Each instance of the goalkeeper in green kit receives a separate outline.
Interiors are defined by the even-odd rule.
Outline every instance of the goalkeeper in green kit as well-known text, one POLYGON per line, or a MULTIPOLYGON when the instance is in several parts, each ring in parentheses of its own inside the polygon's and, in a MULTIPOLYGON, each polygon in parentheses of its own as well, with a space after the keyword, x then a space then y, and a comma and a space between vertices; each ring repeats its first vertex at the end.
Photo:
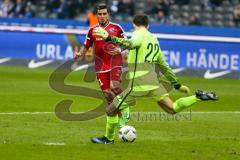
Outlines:
POLYGON ((175 114, 185 109, 191 107, 195 103, 199 101, 216 100, 218 99, 217 95, 212 92, 196 91, 195 95, 184 97, 178 99, 174 102, 170 99, 168 93, 173 86, 177 90, 184 93, 189 94, 190 90, 188 87, 181 84, 169 66, 166 62, 162 53, 160 47, 157 37, 153 34, 148 31, 148 19, 147 15, 142 14, 140 15, 136 15, 133 20, 134 31, 131 39, 117 38, 119 37, 111 36, 105 30, 100 27, 96 27, 93 32, 94 35, 104 39, 107 41, 111 41, 126 49, 130 49, 128 56, 128 66, 129 70, 128 74, 129 84, 126 90, 116 97, 112 103, 107 108, 107 117, 106 132, 103 137, 95 137, 90 140, 94 143, 105 144, 109 144, 114 143, 115 129, 118 125, 118 119, 117 112, 124 109, 126 103, 130 105, 134 103, 136 98, 142 97, 146 97, 154 99, 162 109, 171 114, 175 114), (161 71, 162 77, 165 77, 169 83, 166 82, 166 80, 159 80, 158 72, 156 72, 157 68, 161 71))

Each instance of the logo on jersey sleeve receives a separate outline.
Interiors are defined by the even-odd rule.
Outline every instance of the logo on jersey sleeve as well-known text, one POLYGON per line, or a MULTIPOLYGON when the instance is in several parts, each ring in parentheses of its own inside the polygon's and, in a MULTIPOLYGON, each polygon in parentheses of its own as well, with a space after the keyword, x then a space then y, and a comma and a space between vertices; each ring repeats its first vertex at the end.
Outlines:
POLYGON ((114 28, 109 28, 109 32, 112 33, 116 32, 114 28))

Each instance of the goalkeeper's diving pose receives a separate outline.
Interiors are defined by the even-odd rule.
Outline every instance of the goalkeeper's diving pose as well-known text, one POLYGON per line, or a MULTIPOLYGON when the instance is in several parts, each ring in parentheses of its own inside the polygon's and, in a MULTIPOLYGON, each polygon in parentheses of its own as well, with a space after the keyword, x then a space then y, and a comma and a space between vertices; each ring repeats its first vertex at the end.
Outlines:
POLYGON ((170 98, 168 93, 172 87, 181 92, 189 94, 191 90, 186 86, 181 84, 178 80, 176 76, 165 60, 160 47, 157 37, 153 34, 148 31, 148 19, 147 15, 141 14, 143 15, 136 15, 133 20, 134 31, 131 39, 118 38, 114 36, 110 36, 105 30, 99 27, 95 28, 93 32, 94 35, 104 39, 107 41, 111 41, 126 49, 129 49, 130 51, 128 55, 128 66, 129 70, 128 74, 129 84, 127 89, 115 98, 113 102, 107 108, 107 117, 106 132, 103 137, 95 137, 90 140, 94 143, 107 144, 114 143, 115 129, 118 123, 118 119, 117 112, 123 110, 126 103, 131 104, 135 102, 135 98, 142 97, 149 97, 157 101, 158 104, 162 109, 171 114, 177 113, 185 109, 190 107, 198 101, 217 100, 218 98, 216 94, 212 92, 207 92, 198 90, 194 95, 180 98, 173 102, 170 98), (163 76, 166 80, 160 80, 155 68, 159 68, 163 76), (167 79, 167 81, 171 83, 166 83, 167 79))

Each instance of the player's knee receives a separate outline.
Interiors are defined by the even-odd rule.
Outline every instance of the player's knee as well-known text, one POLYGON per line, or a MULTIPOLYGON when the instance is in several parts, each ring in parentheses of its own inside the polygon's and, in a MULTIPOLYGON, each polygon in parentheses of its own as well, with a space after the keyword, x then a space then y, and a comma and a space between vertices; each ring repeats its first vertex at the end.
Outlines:
POLYGON ((110 83, 110 89, 112 90, 116 89, 120 89, 120 82, 115 80, 112 80, 110 83))
POLYGON ((120 82, 116 81, 111 81, 110 86, 111 90, 112 88, 116 88, 120 87, 120 82))
POLYGON ((174 111, 173 106, 168 106, 170 105, 163 104, 160 102, 158 102, 158 104, 163 110, 169 114, 173 115, 177 113, 177 112, 174 111))
POLYGON ((120 87, 120 82, 116 81, 111 81, 110 88, 112 92, 116 95, 120 94, 122 91, 120 87))

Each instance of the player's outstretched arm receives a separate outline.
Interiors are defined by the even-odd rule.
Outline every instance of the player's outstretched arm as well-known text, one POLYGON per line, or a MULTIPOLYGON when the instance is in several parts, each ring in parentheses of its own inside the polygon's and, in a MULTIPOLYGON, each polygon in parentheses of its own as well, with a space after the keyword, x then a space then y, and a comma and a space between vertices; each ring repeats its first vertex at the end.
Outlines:
POLYGON ((134 40, 135 39, 120 38, 113 36, 107 36, 109 37, 105 40, 107 41, 111 41, 117 44, 125 49, 134 49, 138 46, 134 40))
POLYGON ((158 62, 159 65, 161 70, 160 70, 163 75, 169 80, 167 81, 170 81, 174 88, 180 92, 188 94, 190 93, 190 89, 186 86, 181 84, 178 79, 177 77, 168 64, 165 59, 162 53, 160 55, 159 53, 158 62))
POLYGON ((109 36, 108 32, 102 28, 100 27, 96 27, 93 31, 93 35, 100 37, 106 40, 107 41, 111 41, 117 44, 126 49, 133 49, 139 46, 140 46, 142 38, 132 35, 134 36, 130 39, 125 38, 121 38, 114 36, 109 36))

